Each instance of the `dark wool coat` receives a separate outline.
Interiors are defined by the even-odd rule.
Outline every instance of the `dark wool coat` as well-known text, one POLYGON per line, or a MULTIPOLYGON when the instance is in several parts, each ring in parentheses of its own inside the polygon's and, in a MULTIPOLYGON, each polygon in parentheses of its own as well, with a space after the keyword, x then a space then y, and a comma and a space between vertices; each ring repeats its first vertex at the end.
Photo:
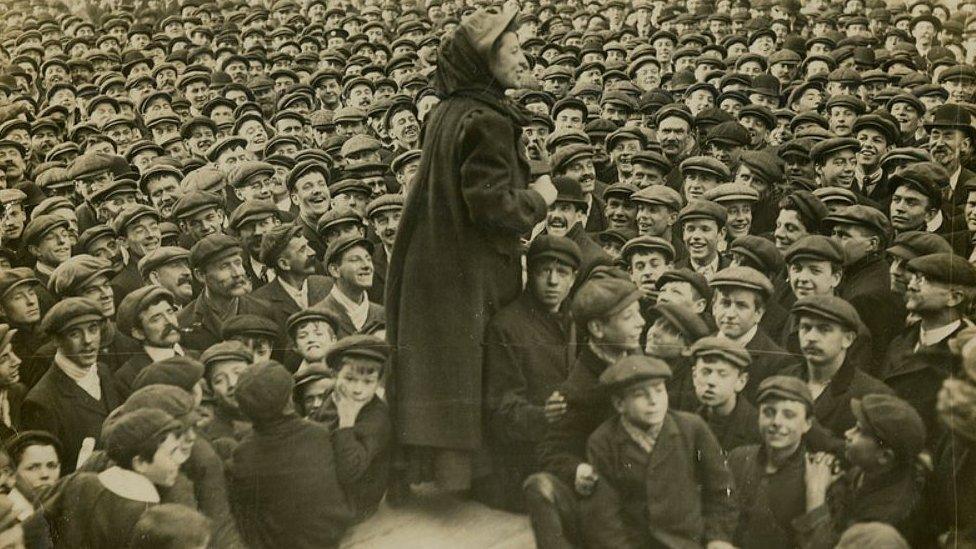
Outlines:
POLYGON ((97 401, 80 387, 57 366, 53 364, 36 385, 28 392, 21 411, 22 425, 25 430, 44 430, 54 435, 61 443, 62 476, 75 471, 79 451, 85 438, 91 437, 100 443, 103 422, 110 412, 124 402, 111 371, 100 362, 97 366, 101 385, 101 400, 97 401))
MULTIPOLYGON (((184 307, 177 316, 182 333, 181 345, 185 348, 202 352, 211 346, 223 340, 221 336, 221 323, 232 316, 222 319, 215 313, 205 292, 184 307)), ((235 315, 251 314, 265 317, 269 316, 267 303, 259 300, 250 295, 239 298, 235 315)))
POLYGON ((759 443, 761 439, 758 427, 758 410, 740 394, 732 413, 724 417, 709 413, 707 409, 703 406, 699 408, 698 413, 706 422, 710 430, 715 436, 723 451, 727 453, 738 447, 759 443))
POLYGON ((244 542, 253 549, 267 548, 324 549, 337 546, 354 515, 339 481, 331 435, 326 427, 294 416, 288 416, 274 423, 261 426, 235 449, 228 473, 229 500, 244 542))
POLYGON ((779 374, 781 370, 797 359, 778 345, 762 328, 761 323, 755 335, 746 346, 750 354, 752 361, 748 371, 749 377, 745 387, 741 393, 750 403, 755 403, 759 385, 766 378, 779 374))
POLYGON ((528 119, 504 98, 503 90, 491 79, 486 60, 480 58, 460 31, 443 43, 438 60, 438 85, 446 97, 430 114, 426 124, 419 170, 405 204, 389 266, 386 301, 388 341, 396 348, 391 375, 391 401, 401 444, 470 451, 482 445, 483 337, 487 321, 502 307, 517 298, 521 290, 520 236, 545 218, 548 209, 541 195, 529 189, 530 169, 520 144, 521 128, 528 119))
POLYGON ((646 547, 697 548, 712 540, 732 541, 737 516, 732 477, 718 443, 700 417, 682 412, 668 412, 652 450, 648 455, 626 432, 617 415, 606 421, 591 435, 587 447, 587 457, 600 477, 592 497, 581 500, 581 514, 588 548, 642 548, 646 547))
POLYGON ((893 293, 890 288, 889 264, 879 255, 869 255, 854 263, 844 267, 843 277, 837 291, 838 296, 848 301, 857 311, 862 321, 871 333, 872 354, 875 367, 883 361, 889 342, 903 329, 906 315, 902 297, 893 293))
POLYGON ((759 445, 751 445, 737 448, 729 454, 728 461, 734 480, 739 508, 739 518, 734 541, 736 546, 745 549, 762 549, 776 547, 794 547, 799 545, 793 525, 793 520, 806 514, 805 450, 802 446, 777 470, 771 474, 766 471, 768 457, 765 448, 759 445))

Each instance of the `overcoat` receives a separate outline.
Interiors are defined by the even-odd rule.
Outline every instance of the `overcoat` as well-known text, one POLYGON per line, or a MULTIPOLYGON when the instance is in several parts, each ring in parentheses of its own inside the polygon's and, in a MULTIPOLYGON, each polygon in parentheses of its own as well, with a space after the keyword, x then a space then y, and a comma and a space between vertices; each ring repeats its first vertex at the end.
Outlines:
POLYGON ((529 189, 530 169, 520 143, 521 127, 529 119, 506 100, 503 91, 490 75, 486 61, 478 55, 460 30, 442 45, 438 58, 438 86, 446 97, 430 114, 425 126, 419 171, 407 196, 389 266, 386 298, 387 338, 395 350, 391 372, 392 405, 400 444, 465 451, 482 446, 482 416, 483 338, 487 321, 503 306, 515 299, 521 291, 520 236, 545 218, 547 208, 541 194, 529 189))

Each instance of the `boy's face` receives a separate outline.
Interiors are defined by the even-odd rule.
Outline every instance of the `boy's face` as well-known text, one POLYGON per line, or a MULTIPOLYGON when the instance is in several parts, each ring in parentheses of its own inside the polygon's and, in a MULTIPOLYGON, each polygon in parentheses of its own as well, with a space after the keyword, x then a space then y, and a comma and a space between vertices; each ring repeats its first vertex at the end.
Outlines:
POLYGON ((614 406, 621 417, 631 424, 645 430, 661 425, 668 410, 668 396, 663 379, 658 378, 642 381, 624 389, 620 395, 614 398, 614 406))
POLYGON ((688 343, 683 334, 677 329, 664 317, 659 317, 649 329, 647 333, 645 353, 648 355, 663 359, 681 356, 688 343))
POLYGON ((758 303, 758 297, 755 292, 746 289, 724 287, 716 292, 712 307, 712 312, 720 331, 727 337, 735 339, 742 336, 758 324, 763 314, 763 309, 758 303))
POLYGON ((728 362, 720 358, 712 356, 704 356, 698 358, 693 369, 693 382, 698 399, 707 407, 719 407, 725 404, 744 388, 749 375, 728 362))
POLYGON ((858 420, 855 426, 845 431, 845 457, 852 464, 865 469, 876 469, 885 459, 883 448, 869 429, 862 424, 861 420, 858 420))
POLYGON ((255 363, 261 361, 270 360, 274 342, 268 338, 256 336, 242 336, 237 339, 253 354, 255 363))
POLYGON ((19 381, 19 367, 21 363, 21 359, 13 352, 12 344, 8 344, 0 349, 0 387, 9 387, 19 381))
POLYGON ((222 407, 233 410, 237 410, 237 403, 235 397, 236 387, 240 376, 248 366, 247 362, 239 360, 227 360, 214 365, 210 381, 213 394, 218 404, 222 407))
POLYGON ((157 449, 151 462, 147 462, 137 455, 134 459, 132 465, 134 471, 143 475, 156 485, 165 487, 174 486, 180 465, 185 462, 188 456, 184 449, 178 432, 170 432, 157 449))
POLYGON ((318 411, 322 406, 327 398, 331 393, 336 384, 336 380, 332 378, 322 378, 307 384, 301 394, 301 401, 306 417, 311 415, 318 411))
POLYGON ((808 416, 808 411, 804 403, 797 401, 773 398, 769 398, 760 403, 758 425, 766 447, 772 450, 780 450, 798 447, 802 437, 812 426, 812 422, 808 416))
POLYGON ((342 397, 358 402, 366 402, 373 398, 379 386, 379 370, 381 366, 374 361, 350 358, 345 360, 342 368, 337 377, 335 387, 342 397))
POLYGON ((572 267, 556 260, 544 260, 532 266, 530 270, 529 283, 532 292, 541 303, 551 310, 557 310, 569 294, 576 279, 576 272, 572 267))
POLYGON ((636 301, 611 317, 595 321, 599 328, 599 332, 591 334, 602 345, 608 345, 622 349, 635 350, 639 348, 639 341, 645 322, 640 312, 640 303, 636 301))
POLYGON ((27 447, 20 458, 20 462, 17 466, 17 472, 31 487, 36 489, 53 485, 60 478, 60 461, 54 446, 48 445, 35 444, 27 447))
POLYGON ((337 338, 335 333, 331 326, 325 321, 318 320, 307 322, 298 326, 295 331, 295 343, 297 351, 306 361, 313 362, 323 360, 327 351, 335 342, 337 338))

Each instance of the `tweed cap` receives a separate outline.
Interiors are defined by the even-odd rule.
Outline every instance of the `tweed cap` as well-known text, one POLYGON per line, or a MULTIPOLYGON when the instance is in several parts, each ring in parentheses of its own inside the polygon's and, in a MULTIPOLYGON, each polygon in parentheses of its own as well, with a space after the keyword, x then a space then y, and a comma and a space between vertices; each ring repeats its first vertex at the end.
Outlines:
POLYGON ((726 268, 719 271, 710 279, 710 284, 712 288, 742 288, 758 292, 767 298, 773 293, 773 286, 769 279, 755 268, 740 266, 726 268))
POLYGON ((887 250, 888 254, 906 261, 922 256, 933 254, 947 254, 952 253, 952 248, 948 241, 940 235, 921 231, 904 231, 898 233, 887 250))
POLYGON ((882 157, 880 161, 880 166, 886 171, 891 171, 891 163, 901 162, 906 163, 923 162, 932 161, 931 153, 924 149, 914 147, 890 148, 882 157))
POLYGON ((374 248, 372 242, 365 238, 360 237, 356 235, 346 235, 335 240, 329 245, 325 253, 324 262, 326 266, 339 262, 346 251, 357 246, 362 246, 372 255, 374 248))
POLYGON ((813 404, 813 399, 812 394, 806 383, 802 379, 793 376, 775 375, 767 378, 761 382, 758 389, 756 403, 760 404, 765 401, 772 398, 782 399, 801 402, 807 406, 808 410, 812 408, 813 404))
POLYGON ((680 210, 683 204, 683 200, 680 194, 675 190, 665 185, 651 185, 636 192, 631 195, 631 200, 636 203, 641 203, 653 205, 662 205, 674 211, 680 210))
POLYGON ((124 236, 129 225, 136 221, 145 217, 153 217, 157 222, 161 221, 161 216, 155 208, 142 204, 133 204, 125 207, 112 221, 111 224, 112 229, 117 235, 124 236))
POLYGON ((153 271, 159 267, 177 261, 184 260, 188 261, 190 252, 183 248, 175 246, 162 246, 140 259, 137 265, 140 275, 144 280, 148 279, 148 275, 153 271))
POLYGON ((40 243, 39 242, 48 234, 58 228, 69 226, 69 220, 59 215, 48 214, 34 217, 28 222, 22 232, 21 239, 24 246, 40 243))
POLYGON ((105 259, 85 254, 81 254, 70 257, 55 268, 49 277, 48 286, 52 293, 57 297, 65 297, 80 294, 97 276, 104 276, 110 279, 113 275, 111 263, 105 259))
POLYGON ((785 266, 782 254, 770 240, 757 235, 744 235, 733 240, 728 248, 730 252, 741 254, 759 271, 769 273, 777 273, 785 266))
POLYGON ((112 414, 106 421, 102 431, 102 437, 107 455, 114 461, 121 464, 132 459, 134 453, 148 441, 168 431, 176 431, 182 429, 183 425, 169 414, 159 409, 142 408, 137 410, 125 413, 117 412, 112 414))
POLYGON ((234 340, 218 342, 206 349, 200 356, 200 361, 206 368, 205 376, 210 374, 214 365, 220 362, 227 361, 241 361, 249 363, 254 360, 253 353, 239 341, 234 340))
POLYGON ((221 325, 221 339, 228 340, 238 337, 250 337, 255 336, 269 338, 276 342, 280 335, 280 329, 278 325, 270 319, 261 316, 250 314, 238 314, 224 321, 221 325))
POLYGON ((783 177, 782 161, 775 155, 765 151, 753 151, 749 150, 740 152, 740 163, 749 168, 751 172, 768 184, 777 184, 781 182, 783 177))
POLYGON ((727 212, 725 207, 718 203, 710 200, 700 199, 693 199, 680 211, 677 220, 677 224, 681 225, 689 221, 703 219, 713 220, 718 224, 720 228, 724 226, 727 220, 727 212))
POLYGON ((897 396, 884 394, 867 394, 859 399, 855 398, 851 400, 851 409, 859 424, 886 447, 890 448, 907 461, 914 459, 925 448, 926 430, 922 418, 912 405, 897 396))
POLYGON ((888 116, 876 114, 866 114, 858 117, 855 121, 852 127, 852 131, 855 135, 862 129, 872 129, 877 131, 884 136, 888 144, 892 144, 897 142, 900 136, 900 130, 895 120, 888 116))
POLYGON ((641 295, 635 284, 629 280, 610 276, 602 276, 596 277, 592 276, 578 288, 571 304, 571 308, 575 321, 582 326, 590 320, 610 317, 621 311, 631 304, 637 302, 641 295))
POLYGON ((124 178, 114 180, 107 185, 98 189, 90 195, 90 202, 93 204, 99 204, 115 196, 128 194, 133 195, 137 194, 139 190, 138 184, 135 180, 124 178))
POLYGON ((823 140, 813 145, 810 151, 810 158, 816 164, 820 165, 825 163, 828 157, 838 152, 845 150, 851 150, 857 153, 860 149, 860 144, 856 139, 845 137, 836 137, 823 140))
POLYGON ((254 423, 259 424, 277 419, 285 415, 285 407, 291 401, 294 385, 294 381, 291 374, 280 364, 274 361, 262 361, 247 368, 240 376, 235 393, 235 398, 242 413, 254 423))
POLYGON ((208 149, 205 154, 205 158, 211 162, 216 162, 220 154, 229 149, 235 147, 239 147, 243 148, 247 146, 247 141, 241 137, 235 135, 231 136, 228 136, 217 139, 208 149))
POLYGON ((801 238, 787 249, 784 255, 785 262, 789 264, 795 261, 804 260, 827 261, 834 263, 843 265, 846 261, 846 254, 843 248, 835 239, 821 235, 809 235, 801 238))
POLYGON ((41 321, 40 327, 42 332, 51 335, 63 333, 76 326, 94 321, 100 321, 104 319, 100 306, 94 301, 88 298, 80 297, 69 297, 61 300, 49 309, 41 321))
POLYGON ((797 317, 810 316, 836 323, 850 331, 860 333, 864 330, 864 326, 856 309, 848 302, 842 298, 831 295, 811 295, 797 299, 791 310, 791 314, 797 317))
POLYGON ((588 158, 592 159, 594 155, 593 147, 589 145, 575 144, 571 144, 560 148, 552 155, 551 160, 552 172, 559 172, 565 170, 571 162, 575 161, 582 158, 588 158))
POLYGON ((231 212, 228 222, 228 228, 238 234, 246 224, 263 220, 272 217, 281 218, 282 213, 271 200, 263 199, 257 200, 249 200, 242 203, 231 212))
POLYGON ((389 211, 398 211, 403 209, 404 203, 404 196, 398 193, 396 194, 384 194, 373 199, 366 205, 365 212, 365 217, 370 220, 374 214, 389 211))
POLYGON ((175 356, 159 361, 153 362, 137 374, 133 382, 133 389, 136 390, 153 385, 169 385, 177 387, 192 394, 199 381, 203 378, 205 369, 201 361, 185 356, 175 356))
POLYGON ((564 264, 574 269, 578 269, 580 266, 582 253, 578 245, 570 239, 562 236, 557 236, 545 234, 536 237, 530 245, 527 254, 527 260, 530 265, 545 259, 552 259, 564 264))
POLYGON ((40 280, 36 278, 36 275, 33 270, 27 267, 17 267, 9 269, 0 269, 0 300, 13 290, 24 285, 40 285, 40 280))
POLYGON ((643 355, 629 355, 620 359, 603 371, 599 378, 600 385, 614 391, 626 388, 636 383, 652 379, 669 379, 673 373, 667 363, 657 358, 643 355))
POLYGON ((133 392, 122 405, 123 413, 126 413, 142 409, 157 409, 165 412, 183 423, 185 427, 191 426, 188 422, 193 420, 195 404, 191 393, 177 386, 169 384, 157 384, 153 386, 141 387, 133 392))
POLYGON ((180 198, 173 207, 172 215, 174 219, 181 220, 185 220, 207 209, 214 209, 223 210, 224 206, 224 201, 220 196, 214 193, 201 190, 195 190, 186 193, 180 198))
POLYGON ((389 357, 390 349, 389 345, 382 339, 373 335, 356 334, 342 338, 331 347, 325 357, 326 364, 336 372, 341 369, 343 359, 347 357, 371 360, 384 364, 389 357))
POLYGON ((742 183, 722 183, 704 193, 704 199, 720 204, 732 202, 743 201, 754 203, 759 201, 759 193, 750 185, 742 183))
POLYGON ((699 273, 688 268, 677 268, 670 269, 661 274, 657 281, 657 288, 661 290, 667 283, 676 282, 682 282, 690 284, 706 301, 711 299, 712 291, 707 279, 699 273))
POLYGON ((709 356, 713 357, 717 357, 731 364, 741 370, 747 370, 753 361, 748 350, 740 344, 729 339, 716 336, 709 336, 703 337, 694 342, 689 349, 690 355, 696 358, 709 356))
POLYGON ((228 184, 235 188, 239 188, 248 183, 251 178, 262 176, 273 176, 275 172, 274 166, 268 163, 259 161, 244 161, 236 164, 231 168, 227 176, 228 184))
POLYGON ((307 322, 318 321, 326 322, 336 332, 341 321, 339 314, 328 308, 317 308, 311 307, 299 311, 289 316, 286 322, 286 331, 290 337, 294 338, 295 332, 299 326, 307 322))
POLYGON ((824 232, 830 232, 835 225, 854 225, 870 229, 883 239, 887 240, 891 231, 891 226, 887 216, 878 209, 864 205, 856 205, 846 207, 826 216, 821 223, 821 227, 824 232))
POLYGON ((681 162, 679 167, 682 177, 685 177, 688 172, 701 172, 715 176, 722 182, 730 180, 732 176, 731 172, 725 164, 715 158, 708 156, 691 156, 681 162))
POLYGON ((906 266, 907 271, 924 275, 927 279, 952 286, 971 287, 976 287, 976 268, 963 257, 955 254, 951 252, 936 253, 920 256, 909 260, 906 266))
POLYGON ((229 256, 242 254, 243 249, 239 241, 231 236, 218 233, 206 236, 196 243, 191 249, 189 255, 189 263, 191 268, 196 269, 202 269, 214 262, 229 256))
POLYGON ((847 206, 849 206, 857 204, 857 197, 854 192, 846 188, 831 186, 829 187, 821 187, 812 191, 812 194, 819 199, 825 205, 829 203, 840 202, 847 206))
POLYGON ((929 201, 928 207, 934 209, 941 209, 943 201, 942 189, 948 187, 949 176, 940 163, 923 161, 914 163, 907 166, 898 173, 891 176, 891 189, 895 192, 899 187, 906 186, 924 195, 929 201))
POLYGON ((672 162, 660 152, 651 150, 634 152, 631 156, 631 164, 647 165, 656 168, 663 174, 668 174, 673 168, 672 162))
POLYGON ((163 300, 173 304, 175 299, 172 293, 163 287, 155 286, 144 286, 127 294, 118 305, 116 316, 116 325, 123 334, 131 336, 133 329, 139 327, 138 319, 140 314, 148 307, 163 300))
POLYGON ((714 143, 739 147, 744 147, 748 145, 750 141, 750 135, 748 130, 736 121, 726 121, 715 126, 709 131, 705 140, 707 144, 714 143))
POLYGON ((673 245, 667 240, 659 237, 649 236, 639 236, 626 241, 621 250, 621 257, 628 261, 632 254, 642 251, 655 251, 662 254, 667 262, 672 262, 675 257, 675 250, 673 245))

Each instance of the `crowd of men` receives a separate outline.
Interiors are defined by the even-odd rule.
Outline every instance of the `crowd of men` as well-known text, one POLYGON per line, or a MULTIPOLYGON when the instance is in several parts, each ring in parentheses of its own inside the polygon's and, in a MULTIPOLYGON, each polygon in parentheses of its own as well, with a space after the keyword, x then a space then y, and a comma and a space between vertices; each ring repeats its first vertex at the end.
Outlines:
MULTIPOLYGON (((524 237, 524 293, 489 320, 484 342, 483 418, 489 469, 464 496, 529 517, 538 547, 976 547, 976 324, 976 2, 861 0, 526 0, 513 24, 542 90, 517 90, 509 99, 524 118, 520 152, 536 174, 549 174, 558 193, 544 221, 524 237)), ((433 83, 440 47, 484 1, 110 0, 65 5, 59 0, 3 0, 0 25, 0 547, 209 547, 318 548, 338 546, 353 525, 369 520, 385 496, 392 505, 408 499, 384 383, 393 349, 385 341, 384 286, 402 212, 422 162, 425 120, 446 96, 433 83)))

